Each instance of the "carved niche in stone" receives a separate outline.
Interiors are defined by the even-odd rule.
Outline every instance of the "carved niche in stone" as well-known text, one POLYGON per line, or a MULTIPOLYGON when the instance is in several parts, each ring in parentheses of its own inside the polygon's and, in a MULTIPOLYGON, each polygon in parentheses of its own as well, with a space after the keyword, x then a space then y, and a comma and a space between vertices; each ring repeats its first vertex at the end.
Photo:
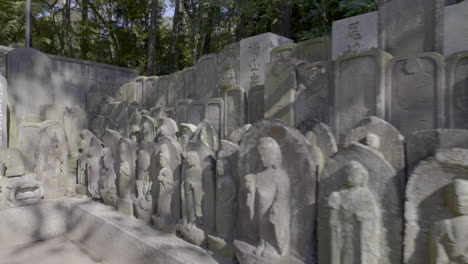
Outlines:
POLYGON ((91 137, 90 144, 88 150, 86 154, 86 166, 87 192, 92 198, 96 199, 100 199, 101 179, 100 180, 101 170, 101 159, 103 155, 103 143, 96 137, 91 137))
POLYGON ((237 183, 238 176, 237 167, 239 145, 226 140, 221 140, 221 148, 217 155, 216 170, 216 174, 217 178, 216 183, 215 224, 215 235, 208 235, 208 243, 210 250, 229 258, 233 260, 234 254, 232 246, 236 221, 237 203, 238 190, 237 183))
POLYGON ((394 169, 382 156, 379 152, 372 148, 353 141, 350 146, 338 152, 330 158, 320 178, 318 221, 318 263, 379 263, 391 264, 400 262, 402 253, 403 211, 404 194, 403 194, 404 182, 394 169))
POLYGON ((311 145, 299 131, 278 120, 270 119, 264 119, 252 125, 252 127, 242 138, 239 154, 238 168, 240 176, 237 218, 237 236, 234 242, 235 254, 241 264, 265 263, 307 263, 315 257, 315 228, 312 220, 315 216, 316 170, 316 162, 317 158, 311 150, 311 145))
POLYGON ((100 190, 100 196, 102 197, 104 204, 112 206, 116 208, 117 206, 117 189, 116 185, 117 175, 115 170, 113 154, 111 148, 104 148, 102 152, 103 152, 102 163, 101 175, 102 179, 102 187, 100 190))
POLYGON ((36 204, 42 200, 44 196, 44 190, 41 182, 39 181, 34 173, 30 173, 23 176, 14 180, 8 184, 6 192, 6 196, 10 207, 16 207, 26 205, 36 204))
POLYGON ((182 193, 182 204, 183 211, 182 225, 177 226, 184 238, 196 245, 203 245, 206 241, 206 235, 214 232, 215 228, 215 154, 219 146, 218 137, 218 133, 212 125, 204 120, 198 127, 187 146, 187 156, 182 169, 182 185, 184 189, 182 193))
POLYGON ((118 194, 118 210, 123 213, 127 215, 133 215, 133 201, 135 194, 135 169, 136 153, 137 147, 135 142, 127 138, 122 137, 119 142, 119 153, 120 159, 119 163, 118 194))
POLYGON ((135 213, 137 218, 141 219, 147 223, 151 222, 152 209, 153 205, 153 199, 151 193, 152 183, 149 178, 150 154, 144 150, 139 150, 137 160, 137 177, 136 184, 137 196, 134 201, 135 213))
POLYGON ((364 119, 359 122, 347 133, 344 144, 346 146, 350 144, 354 141, 359 142, 372 148, 382 153, 383 157, 393 166, 398 173, 404 173, 405 167, 405 159, 404 138, 394 126, 383 120, 375 116, 371 116, 364 119))
POLYGON ((67 172, 68 145, 66 136, 62 124, 57 121, 47 121, 42 124, 42 128, 40 132, 39 141, 34 152, 35 160, 35 172, 39 181, 43 183, 45 194, 45 198, 55 198, 64 196, 68 188, 74 186, 74 177, 68 177, 67 172))
POLYGON ((308 119, 299 124, 297 128, 308 139, 312 146, 312 151, 317 154, 318 162, 319 174, 323 169, 323 168, 331 156, 338 151, 337 143, 333 134, 330 128, 325 124, 315 119, 308 119))
POLYGON ((468 263, 467 239, 468 233, 468 149, 454 148, 448 149, 437 149, 434 155, 423 160, 417 165, 410 177, 406 190, 405 217, 406 224, 405 229, 405 250, 404 263, 428 263, 432 264, 453 263, 468 263))

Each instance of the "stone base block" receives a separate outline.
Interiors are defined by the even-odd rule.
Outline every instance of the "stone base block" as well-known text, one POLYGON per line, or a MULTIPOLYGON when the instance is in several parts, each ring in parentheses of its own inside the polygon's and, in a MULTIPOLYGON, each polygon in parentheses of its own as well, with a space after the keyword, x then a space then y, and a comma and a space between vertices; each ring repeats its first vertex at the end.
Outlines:
POLYGON ((129 216, 133 216, 134 214, 133 205, 133 201, 131 200, 129 200, 118 198, 117 203, 117 207, 118 211, 125 215, 129 216))

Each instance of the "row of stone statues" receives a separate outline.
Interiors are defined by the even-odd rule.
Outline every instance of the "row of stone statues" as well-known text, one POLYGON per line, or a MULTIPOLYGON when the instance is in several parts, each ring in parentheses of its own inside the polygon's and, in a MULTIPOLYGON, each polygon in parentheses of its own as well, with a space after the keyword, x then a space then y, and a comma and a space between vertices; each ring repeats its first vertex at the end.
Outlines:
POLYGON ((161 230, 178 235, 189 242, 209 249, 225 260, 242 264, 259 263, 373 263, 467 263, 465 227, 468 190, 468 141, 459 150, 460 137, 468 139, 468 130, 434 130, 415 133, 405 139, 392 125, 378 118, 370 117, 359 122, 348 134, 339 150, 333 135, 326 125, 314 120, 308 120, 295 129, 277 120, 266 119, 239 129, 232 137, 220 141, 217 130, 206 120, 196 127, 190 124, 179 124, 167 117, 156 121, 143 114, 141 128, 134 127, 133 139, 122 137, 119 132, 108 129, 99 138, 87 130, 82 131, 82 155, 79 161, 78 186, 77 190, 114 207, 124 214, 137 217, 161 230), (155 131, 143 137, 138 135, 138 131, 155 131))

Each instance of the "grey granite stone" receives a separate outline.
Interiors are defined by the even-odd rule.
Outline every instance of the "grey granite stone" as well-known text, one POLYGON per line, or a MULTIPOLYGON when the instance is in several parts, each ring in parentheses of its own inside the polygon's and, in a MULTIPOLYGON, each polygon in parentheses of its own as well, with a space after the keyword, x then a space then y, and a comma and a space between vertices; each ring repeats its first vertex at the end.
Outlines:
POLYGON ((321 61, 327 61, 331 59, 331 42, 328 36, 323 37, 315 38, 297 43, 296 47, 293 54, 293 57, 299 60, 306 61, 311 63, 321 61))
POLYGON ((250 123, 254 123, 264 118, 264 113, 265 87, 263 86, 258 86, 251 88, 248 93, 248 122, 250 123))
POLYGON ((400 131, 404 135, 420 130, 432 129, 445 127, 445 65, 443 57, 439 54, 435 53, 423 53, 409 57, 399 58, 395 58, 388 64, 386 90, 386 119, 400 131))
POLYGON ((200 57, 197 63, 196 68, 196 77, 194 95, 193 97, 189 97, 189 99, 201 100, 205 100, 210 98, 214 98, 219 96, 218 85, 219 87, 219 79, 217 61, 217 54, 207 54, 200 57))
POLYGON ((225 114, 224 121, 225 119, 224 132, 224 136, 227 137, 235 130, 239 128, 244 125, 247 120, 247 106, 246 93, 242 88, 235 86, 236 87, 231 87, 225 91, 224 97, 225 107, 225 114))
POLYGON ((468 51, 463 51, 454 54, 446 59, 447 86, 446 89, 446 106, 447 112, 446 114, 447 118, 446 122, 448 128, 468 129, 468 121, 467 117, 468 113, 468 108, 466 103, 468 98, 468 76, 466 73, 468 69, 468 51))
POLYGON ((346 55, 353 55, 367 51, 373 48, 378 48, 378 16, 377 12, 368 13, 347 18, 333 22, 332 35, 332 59, 335 60, 340 57, 346 55))
POLYGON ((460 3, 446 7, 444 8, 443 35, 443 55, 447 57, 455 53, 467 50, 468 42, 468 32, 467 34, 464 21, 468 15, 468 1, 461 1, 460 3))
POLYGON ((177 101, 176 106, 176 116, 175 120, 180 124, 181 123, 187 123, 189 120, 191 104, 192 100, 186 99, 181 99, 177 101))
POLYGON ((8 93, 7 82, 5 78, 1 75, 0 76, 0 146, 3 147, 7 147, 8 145, 8 132, 7 128, 8 116, 8 93))
POLYGON ((224 110, 225 112, 225 107, 224 100, 221 98, 214 98, 207 100, 205 108, 205 119, 215 128, 218 133, 218 138, 224 138, 225 115, 224 110))

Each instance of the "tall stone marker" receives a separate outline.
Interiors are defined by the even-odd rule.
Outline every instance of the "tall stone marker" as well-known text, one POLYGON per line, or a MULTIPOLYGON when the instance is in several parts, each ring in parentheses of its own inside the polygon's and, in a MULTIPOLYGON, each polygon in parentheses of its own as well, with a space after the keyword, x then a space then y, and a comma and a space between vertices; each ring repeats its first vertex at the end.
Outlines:
POLYGON ((333 68, 333 64, 329 61, 324 61, 311 63, 303 61, 297 65, 296 69, 297 77, 297 88, 295 104, 295 111, 296 125, 300 124, 304 121, 310 119, 316 119, 328 125, 331 125, 332 113, 332 106, 333 68))
POLYGON ((444 22, 443 51, 443 56, 449 56, 457 52, 463 51, 468 49, 468 26, 466 22, 466 18, 468 17, 468 1, 465 0, 458 4, 450 6, 444 8, 444 22))
POLYGON ((354 56, 348 56, 338 59, 335 66, 335 74, 334 125, 334 129, 338 142, 343 142, 345 134, 359 121, 364 118, 372 115, 382 117, 384 112, 384 77, 386 64, 392 58, 389 54, 377 49, 354 56))
POLYGON ((39 105, 53 104, 53 94, 51 80, 51 61, 46 55, 32 48, 18 48, 9 52, 7 56, 7 70, 9 94, 15 105, 17 117, 20 119, 24 114, 39 114, 39 105))
POLYGON ((324 36, 326 37, 321 37, 312 39, 298 43, 293 53, 293 57, 297 59, 309 62, 326 61, 330 60, 331 56, 331 42, 329 36, 324 36))
POLYGON ((7 116, 8 94, 7 86, 7 82, 5 78, 1 75, 0 76, 0 147, 7 147, 8 139, 7 120, 8 122, 7 116))
POLYGON ((447 83, 448 87, 446 88, 447 96, 446 94, 447 102, 447 124, 449 128, 453 128, 468 129, 468 51, 463 51, 454 54, 447 59, 447 83))
POLYGON ((414 131, 441 128, 445 127, 445 80, 444 59, 440 54, 434 53, 422 53, 411 57, 395 58, 389 63, 387 72, 386 99, 386 110, 387 120, 399 130, 405 136, 414 131))
POLYGON ((273 62, 266 65, 265 97, 264 106, 264 113, 266 118, 276 118, 292 126, 295 126, 295 120, 294 107, 296 96, 297 79, 296 78, 295 64, 287 60, 273 62))
POLYGON ((445 0, 380 0, 378 9, 379 23, 379 46, 380 48, 396 57, 405 56, 409 56, 415 53, 433 51, 442 52, 443 9, 445 0))
POLYGON ((332 27, 332 59, 334 60, 344 55, 348 55, 360 53, 369 50, 369 49, 378 47, 378 17, 377 12, 372 12, 340 20, 333 22, 332 27))
POLYGON ((225 92, 224 98, 225 106, 225 126, 224 130, 225 132, 225 136, 228 137, 233 132, 244 125, 247 119, 246 118, 247 112, 246 107, 247 105, 245 92, 242 88, 238 87, 234 87, 229 89, 225 92))
POLYGON ((265 87, 263 86, 256 86, 249 90, 248 97, 248 122, 250 123, 254 123, 258 121, 259 120, 264 118, 264 105, 265 87))
POLYGON ((264 33, 256 36, 241 40, 240 45, 240 85, 247 93, 253 87, 265 84, 265 67, 266 63, 270 62, 270 52, 276 46, 292 42, 292 40, 282 37, 272 33, 264 33))
POLYGON ((195 97, 189 99, 205 100, 210 98, 214 98, 218 96, 218 89, 219 79, 217 63, 217 54, 206 54, 201 57, 198 61, 196 68, 197 68, 196 75, 196 84, 194 94, 195 92, 195 97))

